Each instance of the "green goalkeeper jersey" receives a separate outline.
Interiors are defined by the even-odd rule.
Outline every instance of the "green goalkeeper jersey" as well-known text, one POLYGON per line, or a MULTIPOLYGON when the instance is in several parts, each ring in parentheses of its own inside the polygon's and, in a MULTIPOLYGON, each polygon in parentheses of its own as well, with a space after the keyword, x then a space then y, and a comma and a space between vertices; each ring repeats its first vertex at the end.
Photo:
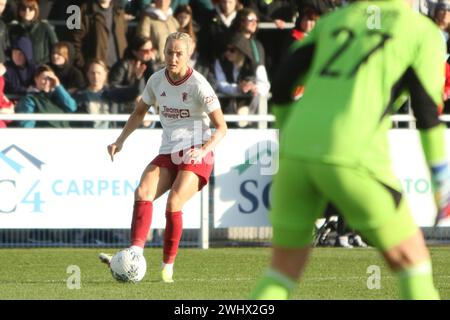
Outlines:
POLYGON ((347 165, 363 165, 370 168, 386 169, 389 159, 387 133, 392 124, 389 116, 401 106, 400 100, 405 101, 405 93, 409 93, 418 129, 430 129, 440 127, 438 109, 442 104, 445 68, 444 42, 439 30, 430 19, 412 10, 401 0, 359 1, 322 17, 305 40, 296 44, 286 62, 280 66, 277 78, 273 82, 273 100, 282 112, 289 112, 281 132, 281 156, 285 157, 347 165), (292 102, 291 93, 297 85, 305 85, 304 95, 300 100, 292 102))

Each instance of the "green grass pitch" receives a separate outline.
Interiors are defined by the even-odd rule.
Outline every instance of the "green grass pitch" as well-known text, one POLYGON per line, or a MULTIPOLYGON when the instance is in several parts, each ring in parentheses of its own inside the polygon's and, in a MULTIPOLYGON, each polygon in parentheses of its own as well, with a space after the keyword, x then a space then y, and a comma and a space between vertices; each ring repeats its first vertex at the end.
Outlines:
MULTIPOLYGON (((148 268, 147 273, 143 281, 137 284, 122 284, 115 281, 106 266, 99 262, 97 256, 100 251, 113 253, 116 249, 88 249, 54 248, 34 249, 0 249, 0 300, 9 299, 141 299, 176 300, 181 299, 198 300, 247 299, 251 289, 266 267, 270 252, 270 248, 214 248, 206 250, 194 249, 181 249, 177 259, 173 284, 165 284, 158 281, 158 272, 160 265, 162 249, 145 249, 148 268), (67 272, 70 265, 79 266, 81 283, 80 289, 69 289, 67 283, 74 274, 67 272)), ((293 297, 295 299, 394 299, 398 298, 397 282, 375 249, 316 248, 313 252, 308 268, 293 297), (380 289, 368 289, 368 266, 380 266, 380 289)), ((431 251, 434 267, 435 283, 441 294, 442 299, 450 299, 450 270, 447 265, 450 260, 450 250, 445 247, 431 247, 431 251)))

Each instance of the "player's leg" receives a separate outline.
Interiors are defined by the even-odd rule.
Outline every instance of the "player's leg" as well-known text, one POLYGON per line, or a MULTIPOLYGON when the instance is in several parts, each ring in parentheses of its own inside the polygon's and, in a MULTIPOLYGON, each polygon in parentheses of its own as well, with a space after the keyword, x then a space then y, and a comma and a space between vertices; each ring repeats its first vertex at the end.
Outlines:
POLYGON ((400 297, 403 299, 439 299, 439 294, 434 285, 433 280, 431 259, 421 231, 414 222, 406 202, 405 198, 400 201, 396 216, 376 228, 361 230, 362 234, 380 250, 389 266, 398 277, 400 290, 400 297))
MULTIPOLYGON (((161 167, 150 163, 145 169, 142 174, 139 185, 135 191, 133 211, 131 226, 131 247, 137 252, 142 254, 150 228, 152 220, 153 208, 153 201, 157 199, 169 189, 175 177, 173 171, 166 167, 161 167)), ((109 265, 112 255, 104 253, 100 253, 99 256, 100 261, 109 265)))
POLYGON ((310 182, 308 174, 308 168, 306 164, 298 161, 287 159, 281 159, 278 173, 274 179, 272 190, 272 208, 270 212, 270 219, 273 226, 273 244, 271 264, 265 275, 259 280, 251 294, 252 299, 272 300, 277 299, 287 299, 297 284, 297 281, 306 265, 312 239, 315 221, 325 210, 326 202, 310 182))
POLYGON ((180 170, 177 175, 173 183, 168 197, 166 209, 166 225, 164 234, 163 257, 162 273, 161 274, 163 282, 173 282, 172 278, 173 272, 173 266, 178 250, 179 243, 182 235, 183 224, 182 219, 182 209, 185 203, 197 193, 201 184, 200 179, 195 173, 190 171, 180 170))
POLYGON ((420 230, 414 222, 407 205, 406 200, 401 194, 399 187, 391 183, 391 179, 380 178, 363 168, 354 168, 333 166, 322 164, 311 170, 317 186, 328 197, 344 216, 349 224, 360 232, 368 241, 382 252, 386 260, 399 279, 401 291, 401 298, 408 299, 436 299, 438 295, 433 283, 430 258, 422 236, 420 230))
POLYGON ((140 247, 144 247, 151 224, 153 211, 153 202, 168 190, 170 189, 175 177, 173 172, 170 168, 158 166, 150 163, 145 169, 141 177, 140 183, 135 192, 135 200, 131 228, 131 238, 132 246, 140 247))

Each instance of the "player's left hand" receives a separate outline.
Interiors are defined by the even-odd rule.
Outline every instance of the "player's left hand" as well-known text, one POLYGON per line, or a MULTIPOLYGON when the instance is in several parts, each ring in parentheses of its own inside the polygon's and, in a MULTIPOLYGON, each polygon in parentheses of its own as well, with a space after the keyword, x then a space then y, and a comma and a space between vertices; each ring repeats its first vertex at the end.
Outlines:
POLYGON ((441 221, 446 218, 450 218, 450 167, 449 163, 445 162, 445 163, 437 165, 431 167, 431 174, 433 187, 436 204, 438 209, 438 213, 435 222, 435 227, 441 221))
POLYGON ((200 164, 203 158, 206 154, 206 152, 202 149, 204 148, 193 148, 186 151, 186 153, 184 155, 184 160, 183 158, 184 163, 189 164, 200 164))

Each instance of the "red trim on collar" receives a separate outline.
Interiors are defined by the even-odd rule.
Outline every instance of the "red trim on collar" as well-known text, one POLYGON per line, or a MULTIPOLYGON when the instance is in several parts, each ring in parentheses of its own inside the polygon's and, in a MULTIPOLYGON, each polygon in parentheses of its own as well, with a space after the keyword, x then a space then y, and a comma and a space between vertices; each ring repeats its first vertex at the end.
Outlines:
POLYGON ((194 70, 190 67, 189 66, 186 75, 181 79, 177 81, 173 81, 170 77, 167 69, 165 70, 165 74, 166 78, 170 84, 174 86, 178 86, 182 84, 192 75, 193 71, 194 70))

